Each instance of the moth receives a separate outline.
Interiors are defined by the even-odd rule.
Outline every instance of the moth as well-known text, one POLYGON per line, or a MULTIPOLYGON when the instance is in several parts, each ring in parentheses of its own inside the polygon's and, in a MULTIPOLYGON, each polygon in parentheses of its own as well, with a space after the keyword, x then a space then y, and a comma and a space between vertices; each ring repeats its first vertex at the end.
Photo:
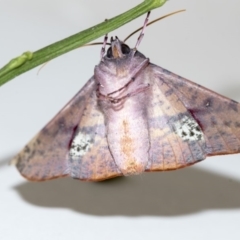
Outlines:
POLYGON ((225 97, 175 74, 154 64, 144 55, 136 50, 143 36, 143 31, 147 24, 149 13, 135 47, 131 48, 117 38, 111 38, 110 46, 105 55, 105 49, 107 42, 107 38, 105 38, 101 54, 101 61, 94 69, 94 74, 77 94, 24 148, 13 160, 20 173, 29 180, 38 181, 47 180, 67 176, 86 181, 99 181, 119 176, 125 176, 137 174, 144 172, 173 170, 192 165, 204 159, 208 156, 238 153, 240 152, 240 105, 235 101, 225 97))

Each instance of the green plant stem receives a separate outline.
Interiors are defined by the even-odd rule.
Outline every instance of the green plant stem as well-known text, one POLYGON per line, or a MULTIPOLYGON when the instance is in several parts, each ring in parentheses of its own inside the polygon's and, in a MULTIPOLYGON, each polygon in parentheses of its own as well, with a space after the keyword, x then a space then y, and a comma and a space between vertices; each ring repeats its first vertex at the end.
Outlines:
POLYGON ((10 62, 0 69, 0 86, 19 75, 29 70, 63 54, 75 49, 108 33, 131 21, 132 20, 153 9, 161 6, 168 0, 145 0, 140 4, 124 13, 117 16, 104 22, 89 28, 76 34, 57 42, 43 48, 35 52, 25 52, 20 56, 11 60, 10 62))

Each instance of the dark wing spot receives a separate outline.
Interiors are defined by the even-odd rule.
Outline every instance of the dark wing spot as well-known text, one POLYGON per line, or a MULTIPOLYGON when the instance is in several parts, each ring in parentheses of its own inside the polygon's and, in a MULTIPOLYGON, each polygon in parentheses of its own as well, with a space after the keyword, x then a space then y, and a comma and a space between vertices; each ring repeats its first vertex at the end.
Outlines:
POLYGON ((45 153, 45 151, 43 150, 38 150, 37 153, 38 155, 43 156, 45 153))
POLYGON ((182 136, 187 136, 187 133, 184 131, 182 131, 182 136))
POLYGON ((198 134, 197 137, 198 140, 201 140, 202 139, 202 135, 200 134, 198 134))
POLYGON ((26 153, 30 153, 30 149, 28 145, 26 147, 25 145, 24 152, 26 153))
POLYGON ((233 121, 224 121, 224 125, 228 127, 230 127, 232 122, 233 121))
POLYGON ((163 69, 163 73, 167 74, 168 75, 172 74, 171 73, 171 72, 165 69, 163 69))
POLYGON ((195 93, 191 96, 191 100, 194 101, 198 98, 198 94, 196 93, 195 93))
POLYGON ((59 128, 64 128, 65 126, 65 119, 63 117, 59 119, 58 124, 59 128))
POLYGON ((190 136, 194 136, 194 132, 192 130, 190 133, 190 136))
POLYGON ((208 107, 206 108, 211 107, 212 107, 213 103, 213 99, 212 98, 208 98, 206 99, 205 99, 203 103, 205 107, 208 107))
POLYGON ((226 132, 222 131, 219 132, 221 136, 227 135, 226 134, 226 132))
POLYGON ((217 134, 212 137, 216 140, 217 140, 221 137, 219 136, 221 135, 217 134))
POLYGON ((198 125, 196 128, 196 131, 200 132, 200 127, 198 125))
POLYGON ((174 92, 174 90, 172 89, 170 89, 166 91, 165 94, 166 97, 171 96, 174 92))
POLYGON ((215 117, 212 116, 211 118, 211 122, 212 126, 216 126, 217 125, 217 121, 216 121, 215 117))
POLYGON ((88 146, 88 144, 83 145, 81 146, 83 150, 87 150, 86 149, 88 146))

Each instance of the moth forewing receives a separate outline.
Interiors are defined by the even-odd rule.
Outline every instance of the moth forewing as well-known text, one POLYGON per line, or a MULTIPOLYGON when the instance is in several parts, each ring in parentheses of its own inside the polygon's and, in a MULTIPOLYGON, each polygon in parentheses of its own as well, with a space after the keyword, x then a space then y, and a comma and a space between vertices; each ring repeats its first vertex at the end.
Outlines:
POLYGON ((155 171, 177 169, 192 164, 205 158, 206 157, 205 148, 205 141, 202 133, 200 129, 199 133, 201 138, 191 136, 198 126, 198 124, 188 111, 182 102, 181 102, 176 94, 169 85, 160 79, 158 75, 158 67, 152 64, 148 67, 146 74, 150 76, 152 80, 150 100, 148 104, 148 116, 147 114, 150 138, 150 156, 147 171, 155 171))
POLYGON ((67 105, 44 127, 24 148, 12 161, 12 163, 16 164, 17 168, 23 176, 30 180, 37 181, 51 179, 69 175, 71 171, 68 161, 69 148, 75 134, 79 122, 83 114, 85 106, 92 92, 95 91, 96 87, 95 81, 92 77, 85 85, 67 105))
POLYGON ((101 108, 99 107, 95 88, 95 91, 89 96, 88 101, 83 111, 83 115, 78 124, 76 132, 72 140, 70 147, 69 156, 70 176, 74 178, 83 180, 88 181, 98 181, 113 177, 122 175, 117 167, 109 150, 108 146, 105 119, 101 108))
POLYGON ((160 67, 157 68, 159 78, 163 81, 170 85, 173 90, 177 95, 180 101, 185 105, 189 112, 200 126, 206 140, 206 145, 207 147, 206 152, 208 156, 212 155, 227 154, 237 153, 240 152, 240 106, 238 102, 223 96, 208 89, 179 76, 168 71, 160 67))

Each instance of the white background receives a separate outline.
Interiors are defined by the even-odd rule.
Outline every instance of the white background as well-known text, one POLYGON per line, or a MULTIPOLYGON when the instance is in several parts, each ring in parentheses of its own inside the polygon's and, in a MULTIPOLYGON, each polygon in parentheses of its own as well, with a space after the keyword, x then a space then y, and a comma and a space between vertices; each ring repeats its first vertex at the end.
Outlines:
MULTIPOLYGON (((22 178, 15 168, 7 165, 10 159, 40 130, 81 87, 92 76, 94 67, 99 61, 100 46, 78 49, 49 62, 37 75, 39 67, 16 78, 0 88, 0 239, 4 240, 83 239, 197 239, 240 239, 239 223, 240 219, 240 155, 219 156, 210 158, 193 167, 173 172, 145 174, 138 176, 117 179, 100 183, 85 183, 68 178, 39 183, 31 183, 22 178)), ((236 100, 240 102, 240 0, 197 0, 170 0, 162 8, 152 11, 151 19, 185 7, 187 11, 166 19, 153 25, 146 30, 146 34, 139 48, 154 63, 236 100)), ((0 67, 10 60, 28 50, 35 51, 45 46, 119 14, 141 2, 140 0, 122 1, 105 0, 0 0, 0 67)), ((145 15, 112 33, 122 39, 134 30, 142 25, 145 15)), ((127 42, 130 46, 134 46, 137 35, 127 42)))

